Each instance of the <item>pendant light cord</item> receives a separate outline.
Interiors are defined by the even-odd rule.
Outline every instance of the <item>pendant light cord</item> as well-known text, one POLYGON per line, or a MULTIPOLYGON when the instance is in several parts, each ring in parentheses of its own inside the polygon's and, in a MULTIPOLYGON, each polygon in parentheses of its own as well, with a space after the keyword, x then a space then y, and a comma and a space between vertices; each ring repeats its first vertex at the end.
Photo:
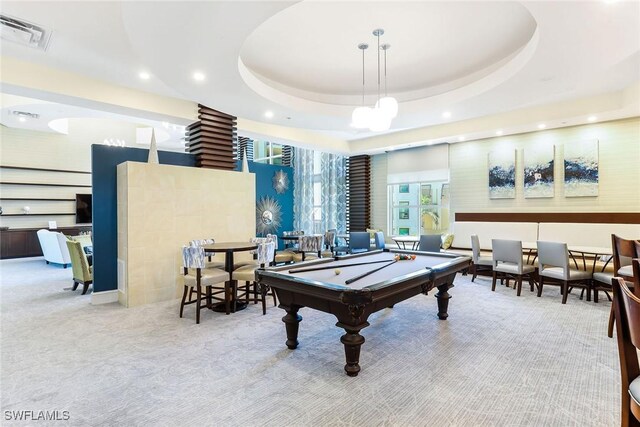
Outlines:
POLYGON ((362 106, 364 106, 365 90, 365 49, 362 49, 362 106))
POLYGON ((378 102, 380 99, 380 34, 378 31, 377 38, 377 43, 378 47, 377 52, 378 74, 378 102))

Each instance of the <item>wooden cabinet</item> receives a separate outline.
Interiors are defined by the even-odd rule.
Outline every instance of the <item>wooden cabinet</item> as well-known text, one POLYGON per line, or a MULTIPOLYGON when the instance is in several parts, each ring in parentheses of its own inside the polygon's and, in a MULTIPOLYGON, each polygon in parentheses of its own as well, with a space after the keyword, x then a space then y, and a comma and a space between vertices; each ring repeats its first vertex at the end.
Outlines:
MULTIPOLYGON (((43 255, 37 235, 38 227, 31 229, 10 229, 0 231, 0 259, 17 258, 39 256, 43 255)), ((91 227, 75 226, 77 227, 69 227, 59 228, 51 231, 61 232, 66 235, 77 235, 81 232, 91 231, 91 227)))

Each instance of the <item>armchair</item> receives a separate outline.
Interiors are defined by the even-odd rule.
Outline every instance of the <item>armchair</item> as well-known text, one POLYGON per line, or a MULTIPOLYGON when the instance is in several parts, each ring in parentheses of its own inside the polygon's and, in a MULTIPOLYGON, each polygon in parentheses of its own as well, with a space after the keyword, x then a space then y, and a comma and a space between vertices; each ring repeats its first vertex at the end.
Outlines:
POLYGON ((52 232, 45 229, 37 230, 37 234, 39 241, 46 263, 62 264, 66 268, 71 262, 70 254, 66 243, 67 239, 61 232, 52 232))

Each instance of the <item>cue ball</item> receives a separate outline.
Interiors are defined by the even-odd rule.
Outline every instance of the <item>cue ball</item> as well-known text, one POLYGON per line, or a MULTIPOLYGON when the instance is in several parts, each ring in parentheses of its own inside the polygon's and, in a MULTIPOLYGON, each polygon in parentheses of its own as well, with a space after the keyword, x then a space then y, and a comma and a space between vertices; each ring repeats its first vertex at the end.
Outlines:
POLYGON ((338 275, 342 272, 341 271, 340 269, 335 269, 335 274, 338 275))

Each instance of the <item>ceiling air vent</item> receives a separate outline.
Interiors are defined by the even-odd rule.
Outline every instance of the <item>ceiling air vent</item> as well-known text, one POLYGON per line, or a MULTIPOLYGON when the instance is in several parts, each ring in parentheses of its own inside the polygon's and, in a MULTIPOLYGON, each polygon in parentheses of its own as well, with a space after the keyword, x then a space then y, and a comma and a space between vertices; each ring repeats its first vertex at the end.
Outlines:
POLYGON ((46 50, 48 46, 51 35, 51 31, 35 24, 14 18, 0 13, 0 37, 5 40, 11 41, 29 47, 42 50, 46 50))

